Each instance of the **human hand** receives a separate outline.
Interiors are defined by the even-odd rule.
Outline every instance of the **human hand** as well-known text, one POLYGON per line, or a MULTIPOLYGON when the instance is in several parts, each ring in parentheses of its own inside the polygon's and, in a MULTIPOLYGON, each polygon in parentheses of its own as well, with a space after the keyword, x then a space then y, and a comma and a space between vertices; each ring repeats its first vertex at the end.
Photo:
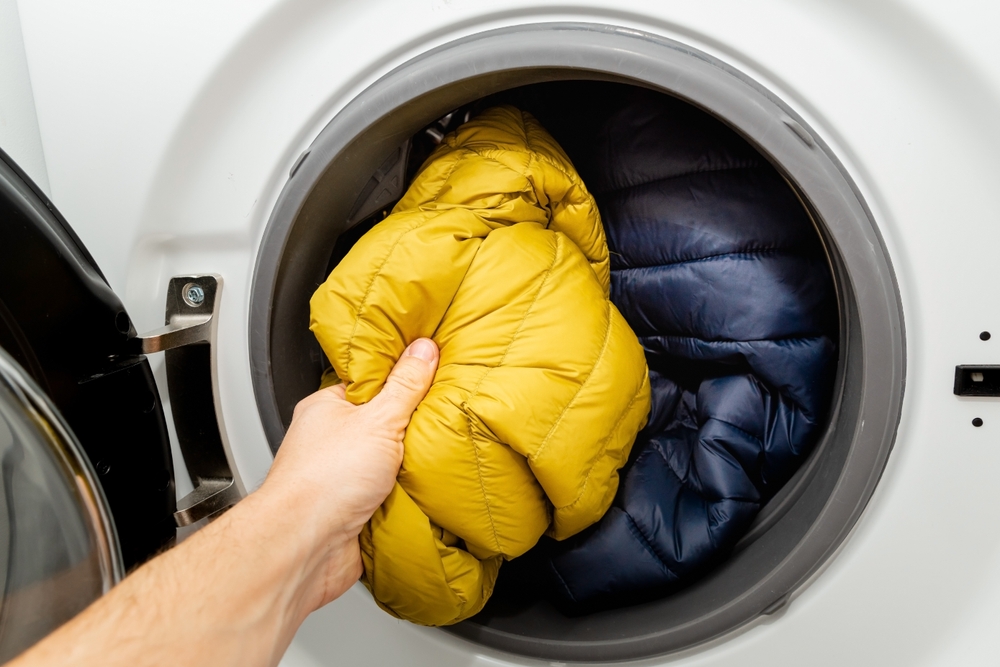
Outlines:
POLYGON ((180 544, 144 564, 87 609, 15 660, 20 667, 72 664, 87 667, 120 667, 151 664, 275 666, 308 613, 334 599, 357 581, 362 571, 358 533, 393 487, 403 455, 403 436, 412 414, 432 383, 439 357, 437 346, 426 338, 412 342, 391 373, 380 395, 359 407, 345 401, 343 387, 326 388, 302 400, 295 409, 292 424, 262 487, 180 544))
POLYGON ((326 388, 306 397, 296 406, 289 430, 276 456, 270 472, 258 494, 279 501, 288 516, 309 533, 311 548, 307 578, 312 577, 316 584, 308 587, 306 605, 314 610, 338 597, 361 577, 362 567, 358 538, 361 529, 392 489, 402 460, 404 434, 412 414, 432 383, 439 358, 438 347, 428 339, 418 339, 407 348, 389 376, 381 392, 367 404, 356 406, 346 401, 344 385, 326 388))

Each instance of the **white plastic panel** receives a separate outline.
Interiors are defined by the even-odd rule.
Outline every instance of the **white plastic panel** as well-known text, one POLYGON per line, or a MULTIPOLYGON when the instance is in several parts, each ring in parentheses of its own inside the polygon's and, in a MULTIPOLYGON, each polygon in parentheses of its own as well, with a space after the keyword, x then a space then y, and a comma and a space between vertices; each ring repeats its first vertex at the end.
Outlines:
MULTIPOLYGON (((214 271, 228 280, 222 318, 225 417, 245 480, 263 477, 271 456, 255 418, 247 358, 245 325, 250 273, 261 229, 293 161, 331 116, 360 90, 402 61, 431 46, 483 29, 546 20, 609 22, 663 34, 706 50, 775 90, 825 135, 875 211, 899 279, 907 326, 908 376, 904 413, 895 451, 869 510, 838 557, 787 609, 733 638, 655 664, 779 667, 783 665, 988 665, 996 662, 995 628, 1000 622, 1000 530, 995 470, 1000 469, 1000 403, 992 399, 958 399, 950 392, 956 363, 1000 364, 1000 292, 992 249, 1000 246, 1000 102, 1000 67, 989 29, 997 20, 988 2, 953 5, 814 1, 553 2, 542 8, 526 0, 386 0, 375 2, 176 3, 153 10, 141 5, 95 1, 76 8, 50 0, 38 0, 21 7, 25 41, 54 197, 124 297, 140 329, 158 323, 166 280, 175 273, 214 271), (979 341, 983 329, 995 333, 990 342, 979 341)), ((379 612, 358 587, 306 622, 286 665, 517 665, 435 631, 411 627, 379 612)))
POLYGON ((48 193, 49 187, 43 149, 36 114, 34 99, 21 31, 20 17, 16 0, 0 0, 0 148, 10 156, 23 169, 42 190, 48 193))

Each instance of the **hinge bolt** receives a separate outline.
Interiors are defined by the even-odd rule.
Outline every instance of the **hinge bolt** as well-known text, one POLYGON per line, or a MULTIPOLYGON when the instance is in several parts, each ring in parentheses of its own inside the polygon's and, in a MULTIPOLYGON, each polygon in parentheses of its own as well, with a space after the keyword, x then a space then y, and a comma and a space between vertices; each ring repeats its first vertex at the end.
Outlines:
POLYGON ((200 285, 193 283, 187 283, 182 290, 182 298, 188 306, 195 307, 201 305, 205 299, 205 291, 200 285))

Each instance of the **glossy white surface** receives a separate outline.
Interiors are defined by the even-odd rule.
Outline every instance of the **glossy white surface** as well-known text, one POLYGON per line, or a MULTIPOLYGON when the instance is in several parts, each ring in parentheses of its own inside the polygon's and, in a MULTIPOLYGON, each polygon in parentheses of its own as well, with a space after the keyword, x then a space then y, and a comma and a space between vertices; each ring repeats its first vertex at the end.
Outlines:
MULTIPOLYGON (((1000 462, 1000 402, 957 398, 951 392, 955 364, 1000 362, 1000 282, 994 277, 1000 228, 1000 42, 995 36, 1000 6, 987 2, 879 2, 824 0, 699 1, 585 0, 539 4, 514 0, 373 0, 367 3, 302 0, 180 1, 155 5, 95 0, 85 3, 21 0, 22 28, 53 199, 77 230, 126 302, 139 329, 160 324, 166 280, 177 272, 212 271, 226 276, 221 326, 225 417, 243 477, 251 486, 264 475, 271 458, 255 414, 246 347, 247 300, 256 245, 291 164, 320 128, 360 90, 403 61, 437 44, 492 27, 539 21, 589 21, 629 26, 673 37, 713 54, 761 81, 797 109, 833 145, 875 213, 896 268, 907 322, 908 374, 904 411, 895 450, 869 509, 836 559, 784 612, 713 645, 648 663, 705 667, 803 665, 991 665, 1000 653, 1000 529, 996 483, 1000 462), (989 343, 978 340, 982 329, 995 332, 989 343), (982 429, 969 425, 975 416, 985 419, 982 429)), ((285 665, 419 665, 453 667, 535 663, 486 653, 446 634, 401 623, 378 611, 359 587, 308 620, 286 658, 285 665)))
POLYGON ((22 36, 18 8, 16 0, 0 0, 0 146, 44 191, 48 191, 48 182, 33 96, 22 36))

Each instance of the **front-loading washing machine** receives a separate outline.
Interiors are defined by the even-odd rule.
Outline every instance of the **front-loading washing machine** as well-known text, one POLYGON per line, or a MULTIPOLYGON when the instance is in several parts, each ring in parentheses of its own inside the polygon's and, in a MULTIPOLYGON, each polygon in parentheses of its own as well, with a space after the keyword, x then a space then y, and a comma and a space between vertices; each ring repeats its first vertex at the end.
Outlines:
POLYGON ((808 209, 828 254, 836 286, 841 331, 837 391, 823 436, 809 460, 762 512, 733 555, 697 583, 665 599, 578 617, 565 616, 539 600, 492 611, 447 629, 420 628, 385 616, 360 585, 306 621, 284 661, 289 665, 362 664, 438 665, 599 664, 990 664, 997 648, 990 625, 1000 616, 1000 532, 992 522, 995 416, 991 362, 998 362, 991 256, 1000 177, 996 49, 985 28, 994 9, 973 3, 958 9, 918 3, 707 3, 593 2, 548 4, 435 0, 357 4, 287 1, 208 7, 56 6, 45 1, 18 4, 51 197, 83 240, 129 311, 117 333, 136 355, 171 346, 162 331, 128 343, 163 324, 193 316, 206 333, 171 351, 174 360, 150 357, 174 445, 177 495, 218 510, 261 482, 297 400, 317 386, 323 360, 308 330, 308 298, 329 267, 332 250, 361 216, 391 202, 405 180, 405 147, 441 117, 504 91, 565 81, 597 81, 651 89, 685 101, 736 130, 774 164, 808 209))

